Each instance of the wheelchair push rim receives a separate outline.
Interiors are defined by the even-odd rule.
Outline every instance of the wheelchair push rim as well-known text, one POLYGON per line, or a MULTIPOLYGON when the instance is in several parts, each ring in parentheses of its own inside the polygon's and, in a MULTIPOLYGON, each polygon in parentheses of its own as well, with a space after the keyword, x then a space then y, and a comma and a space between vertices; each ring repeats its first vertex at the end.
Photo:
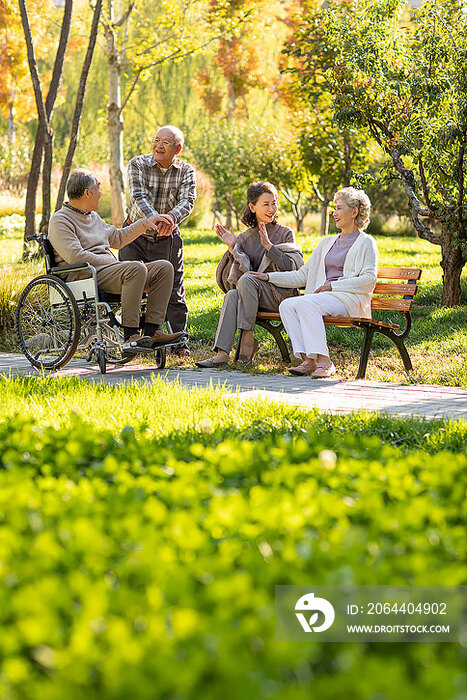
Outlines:
POLYGON ((32 280, 23 291, 19 299, 16 314, 15 322, 18 341, 22 351, 31 364, 35 367, 40 369, 53 370, 62 367, 73 357, 79 342, 81 327, 78 305, 75 299, 64 282, 59 278, 52 275, 43 275, 32 280))

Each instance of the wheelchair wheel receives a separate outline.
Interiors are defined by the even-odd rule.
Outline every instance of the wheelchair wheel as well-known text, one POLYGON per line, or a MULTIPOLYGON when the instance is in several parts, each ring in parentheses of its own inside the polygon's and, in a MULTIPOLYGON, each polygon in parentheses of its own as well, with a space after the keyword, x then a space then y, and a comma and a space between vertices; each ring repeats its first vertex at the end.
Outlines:
POLYGON ((60 278, 50 275, 43 275, 32 280, 26 287, 19 298, 15 321, 18 340, 22 351, 34 367, 50 370, 57 369, 64 366, 71 358, 75 352, 80 338, 81 325, 78 306, 76 300, 66 285, 60 278))
POLYGON ((97 350, 97 355, 98 363, 101 374, 105 374, 106 372, 106 357, 105 352, 102 348, 97 350))
POLYGON ((155 350, 155 356, 156 364, 159 369, 161 369, 165 368, 166 364, 166 352, 167 352, 165 347, 162 347, 155 350))

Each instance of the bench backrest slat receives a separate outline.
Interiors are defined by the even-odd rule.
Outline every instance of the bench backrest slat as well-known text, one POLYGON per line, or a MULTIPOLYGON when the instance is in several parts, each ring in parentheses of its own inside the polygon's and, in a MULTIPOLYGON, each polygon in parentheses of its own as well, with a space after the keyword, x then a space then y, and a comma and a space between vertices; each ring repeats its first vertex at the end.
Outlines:
POLYGON ((394 268, 378 268, 378 272, 377 276, 379 279, 406 280, 413 280, 415 281, 420 279, 423 270, 416 268, 400 268, 396 267, 394 268))
POLYGON ((413 303, 412 299, 383 298, 377 298, 373 297, 371 303, 371 308, 374 309, 388 310, 401 311, 410 311, 413 303))
POLYGON ((377 282, 373 293, 376 294, 391 295, 414 296, 417 290, 418 286, 417 284, 391 283, 385 283, 377 282))
MULTIPOLYGON (((371 302, 371 309, 376 310, 406 312, 410 312, 413 304, 413 298, 417 291, 418 287, 416 282, 421 276, 422 270, 415 268, 379 268, 377 273, 378 279, 389 280, 401 280, 401 282, 385 282, 377 281, 371 302), (387 295, 382 297, 376 295, 387 295)), ((279 314, 274 312, 260 312, 259 316, 264 319, 274 320, 279 318, 279 314)))

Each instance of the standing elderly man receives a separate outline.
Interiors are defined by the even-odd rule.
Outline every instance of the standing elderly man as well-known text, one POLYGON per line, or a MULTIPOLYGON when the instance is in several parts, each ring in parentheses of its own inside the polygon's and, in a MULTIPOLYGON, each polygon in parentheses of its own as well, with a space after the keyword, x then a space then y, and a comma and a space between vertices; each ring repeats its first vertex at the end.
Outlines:
MULTIPOLYGON (((152 153, 133 157, 128 166, 128 175, 130 198, 126 223, 132 223, 142 216, 147 217, 159 214, 164 218, 158 224, 158 234, 156 238, 143 234, 120 250, 119 257, 121 261, 138 260, 148 263, 157 260, 169 259, 174 268, 174 284, 167 311, 167 317, 173 330, 187 332, 187 320, 188 310, 185 298, 183 256, 183 243, 178 225, 189 216, 193 209, 196 197, 195 171, 192 166, 178 158, 184 143, 184 136, 181 130, 175 126, 167 125, 158 130, 152 142, 152 153)), ((189 350, 184 342, 173 351, 180 357, 189 357, 189 350)))
MULTIPOLYGON (((173 268, 170 262, 163 260, 145 264, 141 262, 119 262, 113 254, 110 248, 119 249, 148 230, 156 230, 161 223, 165 223, 165 218, 157 214, 139 219, 132 224, 119 230, 105 222, 96 212, 101 196, 100 183, 93 173, 79 168, 71 173, 67 185, 68 201, 49 220, 48 238, 54 249, 58 265, 88 263, 96 269, 98 286, 100 290, 121 295, 125 349, 158 347, 185 338, 182 332, 167 334, 161 330, 173 284, 173 268), (148 292, 144 336, 140 332, 140 313, 143 291, 148 292)), ((68 274, 70 280, 84 277, 82 272, 68 274)))

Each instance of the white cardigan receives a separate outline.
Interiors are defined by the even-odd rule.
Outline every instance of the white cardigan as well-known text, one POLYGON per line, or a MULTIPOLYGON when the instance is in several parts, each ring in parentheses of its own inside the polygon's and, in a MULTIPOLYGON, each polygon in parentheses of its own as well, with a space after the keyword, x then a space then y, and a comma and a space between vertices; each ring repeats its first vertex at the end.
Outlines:
MULTIPOLYGON (((376 241, 371 235, 361 232, 349 250, 345 259, 342 277, 331 283, 332 294, 343 303, 349 316, 367 318, 371 318, 371 299, 377 276, 378 251, 376 241)), ((269 281, 280 287, 305 288, 305 294, 312 294, 318 288, 324 284, 326 280, 324 258, 336 240, 339 234, 327 236, 321 240, 304 266, 297 270, 281 272, 269 272, 269 281)))

